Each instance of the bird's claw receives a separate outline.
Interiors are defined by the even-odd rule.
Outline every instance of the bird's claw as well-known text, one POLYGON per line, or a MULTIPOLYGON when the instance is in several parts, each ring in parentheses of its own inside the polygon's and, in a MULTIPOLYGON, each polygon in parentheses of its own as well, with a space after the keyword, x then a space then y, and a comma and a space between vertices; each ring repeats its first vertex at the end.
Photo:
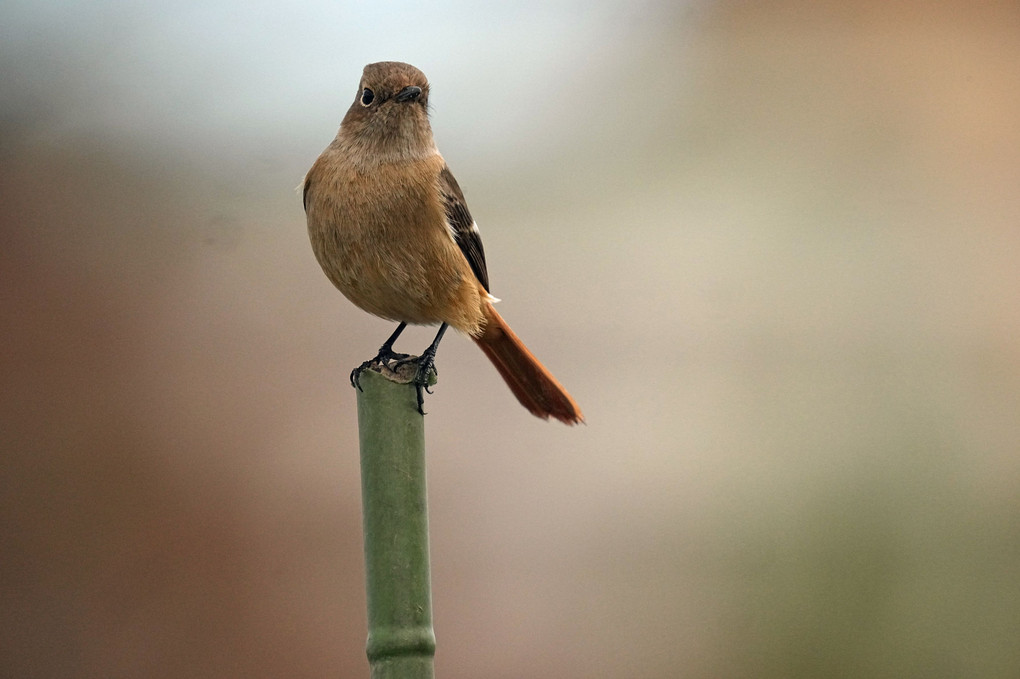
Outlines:
POLYGON ((434 372, 437 376, 439 371, 435 368, 434 361, 434 354, 427 351, 419 357, 410 356, 396 361, 392 368, 396 368, 402 365, 416 362, 417 366, 412 383, 416 386, 417 408, 418 412, 423 416, 426 414, 423 408, 425 393, 432 394, 433 392, 430 388, 431 376, 434 372))
POLYGON ((396 361, 395 366, 398 365, 412 357, 406 354, 395 352, 387 346, 383 346, 375 357, 364 362, 350 373, 350 379, 351 385, 361 391, 363 390, 360 384, 360 376, 366 370, 375 366, 388 366, 390 361, 396 361))

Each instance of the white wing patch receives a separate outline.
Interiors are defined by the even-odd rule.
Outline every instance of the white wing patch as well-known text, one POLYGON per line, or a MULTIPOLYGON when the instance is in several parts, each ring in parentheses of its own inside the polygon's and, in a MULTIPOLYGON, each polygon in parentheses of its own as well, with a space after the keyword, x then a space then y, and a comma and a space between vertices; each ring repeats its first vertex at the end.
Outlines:
MULTIPOLYGON (((446 223, 447 230, 452 240, 456 241, 456 233, 453 225, 448 218, 445 223, 446 223)), ((475 235, 480 235, 480 230, 478 226, 476 221, 472 221, 470 229, 475 235)))

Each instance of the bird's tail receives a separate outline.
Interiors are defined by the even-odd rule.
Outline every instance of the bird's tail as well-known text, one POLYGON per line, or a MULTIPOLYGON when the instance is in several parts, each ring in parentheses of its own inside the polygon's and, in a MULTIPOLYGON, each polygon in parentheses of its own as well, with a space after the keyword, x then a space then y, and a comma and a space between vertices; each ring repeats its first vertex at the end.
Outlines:
POLYGON ((494 365, 520 403, 532 414, 543 419, 554 418, 571 425, 585 421, 583 415, 575 402, 563 387, 524 345, 489 302, 485 302, 486 323, 482 334, 474 340, 494 365))

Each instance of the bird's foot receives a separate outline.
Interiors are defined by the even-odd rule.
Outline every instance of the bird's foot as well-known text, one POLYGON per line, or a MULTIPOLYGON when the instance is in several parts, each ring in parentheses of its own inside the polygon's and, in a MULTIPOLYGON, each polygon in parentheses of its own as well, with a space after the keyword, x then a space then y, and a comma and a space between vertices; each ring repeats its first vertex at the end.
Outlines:
POLYGON ((430 386, 433 375, 438 375, 438 371, 435 367, 435 347, 430 347, 419 357, 410 356, 396 361, 392 368, 411 363, 416 363, 417 367, 412 382, 416 386, 417 408, 419 413, 424 416, 426 414, 423 409, 425 393, 432 393, 430 386))
POLYGON ((364 362, 350 373, 350 381, 352 385, 360 391, 362 390, 360 383, 360 376, 365 370, 376 366, 389 367, 390 361, 396 361, 392 367, 395 367, 408 360, 413 360, 414 358, 407 354, 394 352, 389 344, 382 346, 374 358, 364 362))

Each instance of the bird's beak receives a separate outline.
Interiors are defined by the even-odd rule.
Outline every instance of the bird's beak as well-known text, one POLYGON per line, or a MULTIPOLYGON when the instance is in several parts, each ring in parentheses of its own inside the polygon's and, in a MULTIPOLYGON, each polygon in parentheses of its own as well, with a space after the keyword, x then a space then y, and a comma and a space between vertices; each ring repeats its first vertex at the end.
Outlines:
POLYGON ((401 102, 414 101, 418 99, 422 92, 421 88, 417 86, 407 86, 400 91, 395 97, 396 101, 401 102))

